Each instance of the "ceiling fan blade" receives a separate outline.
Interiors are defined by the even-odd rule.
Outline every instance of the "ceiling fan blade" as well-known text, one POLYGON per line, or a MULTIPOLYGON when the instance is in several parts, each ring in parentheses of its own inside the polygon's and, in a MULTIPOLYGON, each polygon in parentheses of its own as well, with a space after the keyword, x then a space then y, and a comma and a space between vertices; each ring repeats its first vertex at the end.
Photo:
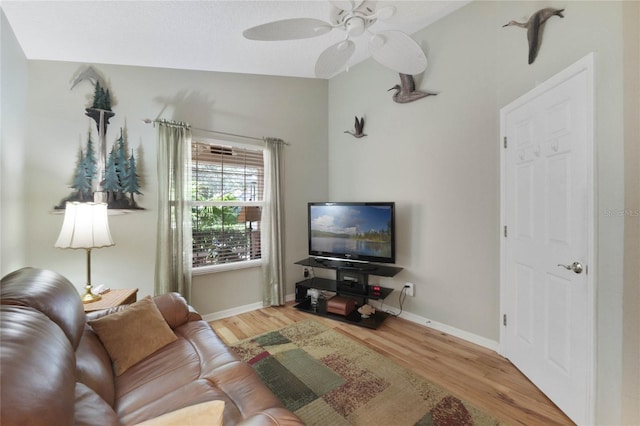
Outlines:
POLYGON ((331 46, 322 52, 315 65, 315 75, 319 78, 330 78, 344 67, 355 51, 355 43, 350 40, 344 40, 331 46))
POLYGON ((330 32, 333 27, 328 23, 321 20, 309 18, 294 18, 290 19, 276 21, 256 26, 243 31, 243 36, 248 39, 253 40, 271 41, 290 40, 309 38, 315 37, 330 32))
POLYGON ((395 14, 396 10, 395 6, 385 6, 376 10, 376 11, 375 15, 376 19, 384 21, 390 18, 395 14))
POLYGON ((372 36, 369 42, 369 49, 374 59, 381 64, 400 73, 412 75, 419 74, 426 70, 427 64, 426 56, 418 44, 410 37, 404 33, 399 31, 382 31, 372 36))
POLYGON ((347 11, 351 11, 359 7, 364 1, 365 0, 329 0, 330 3, 335 7, 342 10, 347 11))

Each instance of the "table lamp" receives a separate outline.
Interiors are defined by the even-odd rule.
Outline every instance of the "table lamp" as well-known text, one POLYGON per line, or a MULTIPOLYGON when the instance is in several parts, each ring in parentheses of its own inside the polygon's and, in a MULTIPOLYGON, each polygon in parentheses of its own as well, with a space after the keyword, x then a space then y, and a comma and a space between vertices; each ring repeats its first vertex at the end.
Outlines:
POLYGON ((87 254, 86 260, 87 276, 87 280, 85 288, 85 293, 81 298, 83 303, 90 303, 101 299, 101 296, 92 293, 91 277, 91 249, 113 246, 114 244, 110 232, 108 223, 107 204, 103 203, 93 203, 67 202, 66 205, 63 225, 57 240, 54 245, 57 248, 85 249, 87 254))

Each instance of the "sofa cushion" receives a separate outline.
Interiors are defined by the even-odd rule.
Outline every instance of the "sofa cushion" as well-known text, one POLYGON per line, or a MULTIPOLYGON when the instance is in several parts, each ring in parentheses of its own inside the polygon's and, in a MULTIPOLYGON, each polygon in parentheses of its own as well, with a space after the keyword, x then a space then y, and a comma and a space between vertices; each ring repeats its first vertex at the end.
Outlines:
POLYGON ((138 426, 174 426, 199 425, 222 426, 224 407, 224 401, 210 401, 186 407, 157 417, 138 424, 138 426))
POLYGON ((119 420, 113 408, 103 400, 100 396, 87 386, 81 383, 76 383, 75 392, 74 426, 120 426, 119 420))
POLYGON ((156 305, 150 297, 146 297, 123 310, 88 322, 104 345, 114 365, 115 374, 118 376, 125 372, 128 368, 137 363, 166 345, 177 339, 158 309, 156 305))
POLYGON ((76 367, 77 381, 87 386, 97 393, 108 404, 113 407, 115 398, 114 375, 112 364, 109 355, 98 337, 87 324, 84 334, 76 351, 76 367))
POLYGON ((258 425, 279 424, 273 418, 284 418, 291 419, 291 424, 300 424, 298 418, 287 410, 277 398, 260 380, 251 366, 241 361, 235 353, 225 345, 206 321, 192 321, 176 329, 177 340, 161 349, 148 358, 132 367, 116 379, 116 411, 123 425, 134 424, 197 403, 213 400, 225 401, 224 424, 233 425, 252 418, 258 425))
POLYGON ((115 379, 116 395, 116 411, 123 424, 133 424, 197 403, 213 400, 226 400, 224 392, 208 380, 202 378, 203 362, 207 360, 223 362, 231 362, 237 359, 225 351, 224 347, 210 344, 210 338, 213 334, 211 327, 203 320, 183 325, 176 330, 177 340, 167 345, 140 363, 133 366, 115 379))

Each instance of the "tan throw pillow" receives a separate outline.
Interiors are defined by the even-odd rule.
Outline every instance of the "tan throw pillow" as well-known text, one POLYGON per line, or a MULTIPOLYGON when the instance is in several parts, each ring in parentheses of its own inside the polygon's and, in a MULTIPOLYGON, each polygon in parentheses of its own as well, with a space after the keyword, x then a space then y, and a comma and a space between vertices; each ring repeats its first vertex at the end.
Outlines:
POLYGON ((183 408, 140 423, 135 426, 199 426, 203 425, 220 426, 223 424, 224 401, 210 401, 183 408))
POLYGON ((88 322, 104 345, 114 365, 116 377, 120 375, 132 366, 164 346, 178 339, 164 319, 158 308, 150 297, 146 297, 123 310, 88 322))

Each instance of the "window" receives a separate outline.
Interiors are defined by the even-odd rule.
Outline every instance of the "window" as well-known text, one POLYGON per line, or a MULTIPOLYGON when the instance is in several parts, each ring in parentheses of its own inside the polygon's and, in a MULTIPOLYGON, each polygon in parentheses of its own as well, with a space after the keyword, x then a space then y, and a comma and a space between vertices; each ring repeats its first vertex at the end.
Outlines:
POLYGON ((261 259, 260 240, 260 221, 264 183, 264 171, 263 152, 261 148, 248 148, 215 144, 193 140, 192 145, 192 213, 193 265, 194 269, 218 265, 235 264, 240 267, 242 263, 261 259))

